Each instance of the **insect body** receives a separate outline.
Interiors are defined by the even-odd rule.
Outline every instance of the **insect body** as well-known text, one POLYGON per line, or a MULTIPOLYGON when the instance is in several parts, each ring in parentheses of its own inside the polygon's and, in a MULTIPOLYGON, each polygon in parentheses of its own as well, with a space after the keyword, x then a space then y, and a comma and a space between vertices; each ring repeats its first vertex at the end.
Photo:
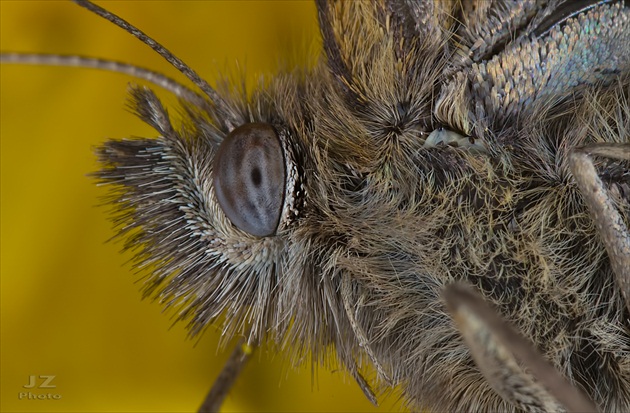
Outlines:
POLYGON ((317 1, 325 55, 314 69, 279 74, 247 97, 216 91, 189 72, 205 96, 164 83, 182 97, 183 124, 177 127, 154 93, 145 87, 132 90, 133 108, 160 136, 155 139, 110 140, 98 150, 101 183, 111 184, 128 248, 140 248, 137 261, 154 269, 145 290, 178 309, 195 334, 223 314, 225 335, 244 334, 252 345, 267 340, 289 345, 296 356, 310 351, 315 359, 324 358, 331 347, 370 399, 376 399, 373 389, 401 385, 404 399, 411 407, 441 410, 584 410, 625 411, 630 409, 630 252, 629 105, 630 12, 623 2, 478 2, 331 2, 317 1), (367 362, 378 371, 377 383, 368 383, 360 373, 367 362))

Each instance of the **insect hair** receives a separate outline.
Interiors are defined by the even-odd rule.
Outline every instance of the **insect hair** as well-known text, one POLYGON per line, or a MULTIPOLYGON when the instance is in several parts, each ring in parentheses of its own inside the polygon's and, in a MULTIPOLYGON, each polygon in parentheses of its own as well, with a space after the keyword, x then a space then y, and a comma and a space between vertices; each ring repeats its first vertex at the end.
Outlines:
POLYGON ((109 186, 126 247, 137 251, 137 265, 153 268, 144 290, 178 312, 194 334, 224 316, 223 331, 227 337, 244 334, 251 345, 271 340, 299 361, 307 355, 325 362, 331 348, 371 402, 376 402, 380 392, 400 384, 406 403, 415 408, 529 411, 589 410, 623 411, 630 407, 629 325, 630 297, 630 183, 629 179, 630 11, 622 1, 499 4, 446 2, 351 2, 318 0, 317 4, 325 56, 313 70, 281 73, 246 97, 229 91, 215 100, 211 89, 205 92, 212 107, 203 109, 182 101, 183 125, 177 128, 157 96, 147 88, 132 89, 132 107, 140 118, 157 130, 159 138, 109 141, 96 151, 103 166, 97 177, 109 186), (368 364, 375 368, 378 380, 367 380, 362 372, 368 364))

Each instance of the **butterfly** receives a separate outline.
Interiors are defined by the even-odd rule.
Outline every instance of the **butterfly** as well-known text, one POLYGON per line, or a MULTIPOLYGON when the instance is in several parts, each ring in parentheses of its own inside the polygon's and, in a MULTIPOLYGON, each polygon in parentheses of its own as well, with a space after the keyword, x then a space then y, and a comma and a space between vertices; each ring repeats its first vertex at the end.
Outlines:
MULTIPOLYGON (((96 151, 103 166, 97 177, 112 188, 111 199, 117 210, 114 220, 129 249, 136 249, 136 266, 151 268, 144 290, 178 312, 194 334, 221 318, 225 336, 244 335, 249 345, 275 341, 293 359, 327 360, 330 348, 373 403, 379 392, 400 385, 403 401, 411 407, 444 410, 627 410, 630 403, 628 310, 630 254, 628 230, 629 200, 628 9, 623 2, 433 2, 363 2, 317 1, 324 56, 316 66, 283 71, 246 95, 239 89, 215 89, 153 41, 146 41, 196 83, 200 93, 148 71, 139 74, 180 96, 177 122, 150 88, 133 88, 131 107, 160 137, 108 141, 96 151), (362 372, 369 364, 377 370, 377 380, 366 380, 362 372)), ((113 22, 115 17, 90 3, 80 2, 113 22)), ((132 74, 128 65, 116 69, 132 74)))

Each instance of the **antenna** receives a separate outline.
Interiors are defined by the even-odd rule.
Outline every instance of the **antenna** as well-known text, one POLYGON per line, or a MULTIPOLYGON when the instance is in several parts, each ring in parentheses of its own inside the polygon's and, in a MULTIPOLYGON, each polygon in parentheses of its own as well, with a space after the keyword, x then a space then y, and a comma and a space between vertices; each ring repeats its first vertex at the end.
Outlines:
POLYGON ((0 63, 80 67, 92 68, 126 74, 150 82, 171 92, 177 96, 184 99, 209 111, 215 111, 229 133, 236 125, 241 123, 234 115, 232 108, 212 87, 184 62, 159 43, 134 26, 123 19, 88 0, 72 0, 72 1, 123 29, 149 46, 196 85, 207 97, 202 96, 175 80, 167 76, 149 69, 118 61, 77 55, 44 54, 36 53, 4 52, 0 54, 0 63))
POLYGON ((0 63, 17 64, 59 66, 92 68, 102 70, 121 73, 134 77, 148 81, 171 92, 177 96, 196 105, 208 107, 209 103, 207 99, 173 79, 152 70, 118 61, 74 55, 43 54, 35 53, 18 53, 6 52, 0 54, 0 63))
POLYGON ((228 105, 222 97, 204 80, 192 69, 180 59, 159 43, 125 20, 88 0, 72 0, 77 4, 120 27, 149 46, 196 85, 200 90, 204 92, 221 112, 229 130, 233 129, 235 120, 231 113, 228 105))

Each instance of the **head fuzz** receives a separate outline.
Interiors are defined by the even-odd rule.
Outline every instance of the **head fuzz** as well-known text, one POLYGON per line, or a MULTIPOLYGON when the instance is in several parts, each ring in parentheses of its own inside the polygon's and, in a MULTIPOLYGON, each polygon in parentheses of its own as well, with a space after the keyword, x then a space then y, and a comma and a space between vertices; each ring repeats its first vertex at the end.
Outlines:
POLYGON ((283 207, 283 198, 285 190, 286 174, 283 150, 280 140, 275 130, 271 125, 263 123, 247 123, 233 130, 220 145, 214 161, 213 182, 218 203, 229 220, 239 229, 256 236, 264 237, 276 234, 283 207))

